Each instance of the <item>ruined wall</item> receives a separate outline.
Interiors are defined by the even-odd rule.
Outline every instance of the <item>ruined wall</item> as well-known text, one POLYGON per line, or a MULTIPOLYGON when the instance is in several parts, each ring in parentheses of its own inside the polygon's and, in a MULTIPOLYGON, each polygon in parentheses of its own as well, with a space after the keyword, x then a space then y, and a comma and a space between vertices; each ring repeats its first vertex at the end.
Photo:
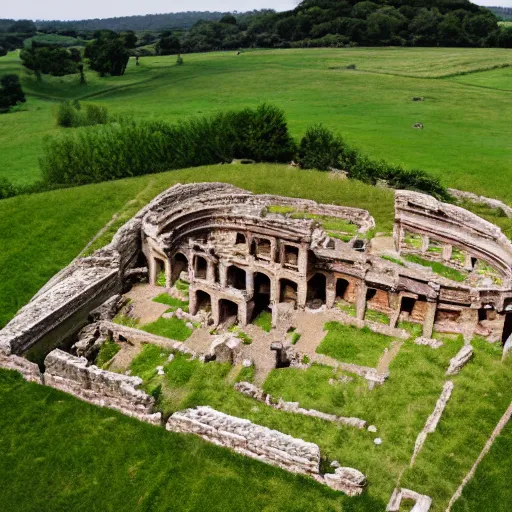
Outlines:
POLYGON ((320 468, 320 450, 318 446, 268 428, 254 424, 248 420, 234 417, 217 411, 209 407, 202 406, 194 409, 176 412, 169 418, 166 428, 170 431, 195 434, 213 443, 230 448, 241 454, 254 458, 296 473, 319 474, 320 468))
POLYGON ((512 277, 512 244, 497 226, 462 208, 448 203, 443 203, 430 196, 416 192, 399 190, 395 192, 395 227, 394 236, 397 250, 407 250, 403 239, 405 232, 415 233, 424 236, 421 246, 417 248, 419 252, 425 252, 430 237, 443 245, 442 258, 449 262, 454 247, 488 263, 502 273, 509 284, 512 277))
POLYGON ((142 384, 142 378, 118 374, 100 369, 94 365, 89 366, 86 358, 73 356, 56 348, 45 358, 45 365, 44 384, 74 395, 83 400, 99 406, 115 409, 125 414, 150 423, 161 424, 161 413, 153 414, 154 398, 142 391, 136 388, 142 384))

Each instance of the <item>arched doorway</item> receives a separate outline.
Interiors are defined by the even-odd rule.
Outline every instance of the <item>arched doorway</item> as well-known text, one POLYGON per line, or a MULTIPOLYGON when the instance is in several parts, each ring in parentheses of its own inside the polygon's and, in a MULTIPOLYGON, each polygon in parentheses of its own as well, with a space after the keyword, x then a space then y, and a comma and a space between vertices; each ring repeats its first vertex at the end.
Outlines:
POLYGON ((297 287, 298 289, 297 283, 287 279, 280 279, 280 302, 293 303, 296 309, 297 303, 297 287))
POLYGON ((308 305, 314 307, 318 307, 325 303, 326 299, 326 278, 324 274, 316 273, 309 279, 307 287, 307 299, 308 305))
POLYGON ((242 269, 231 264, 227 271, 227 285, 240 290, 246 290, 246 272, 242 269))
POLYGON ((176 253, 172 260, 171 265, 171 278, 172 284, 181 277, 182 272, 188 272, 188 260, 184 254, 180 253, 176 253))
POLYGON ((219 302, 219 324, 225 326, 223 327, 228 327, 236 323, 238 318, 238 306, 235 302, 225 299, 221 299, 219 302))
POLYGON ((269 309, 271 297, 271 282, 269 277, 262 273, 258 272, 254 274, 254 296, 253 298, 255 306, 253 312, 253 319, 257 317, 260 313, 269 309))
POLYGON ((349 285, 349 283, 346 279, 338 278, 336 281, 336 299, 339 300, 346 300, 345 296, 349 285))
POLYGON ((207 277, 207 263, 206 259, 200 256, 196 256, 195 258, 194 275, 196 279, 206 279, 207 277))

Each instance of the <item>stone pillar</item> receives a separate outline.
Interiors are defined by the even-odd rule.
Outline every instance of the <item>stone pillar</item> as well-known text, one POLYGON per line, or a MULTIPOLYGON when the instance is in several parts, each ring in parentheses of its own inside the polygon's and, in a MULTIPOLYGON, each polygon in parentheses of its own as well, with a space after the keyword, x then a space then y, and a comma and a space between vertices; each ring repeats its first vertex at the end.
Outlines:
POLYGON ((336 279, 333 274, 328 274, 326 281, 326 308, 330 308, 334 307, 336 296, 336 279))
POLYGON ((471 256, 468 252, 464 252, 464 266, 465 270, 471 271, 472 269, 472 263, 471 256))
POLYGON ((214 264, 211 260, 207 260, 207 281, 212 284, 215 283, 215 268, 214 264))
POLYGON ((279 262, 281 266, 283 266, 285 262, 285 245, 286 244, 282 243, 279 245, 278 258, 278 262, 279 262))
POLYGON ((276 251, 277 247, 277 242, 275 238, 271 238, 270 241, 270 260, 271 262, 275 262, 276 251))
POLYGON ((390 327, 395 328, 399 318, 400 314, 401 307, 402 297, 401 295, 396 293, 390 292, 389 297, 390 307, 394 310, 390 316, 390 327))
POLYGON ((197 314, 198 310, 197 298, 197 294, 196 290, 190 290, 189 288, 189 311, 191 315, 193 315, 197 314))
POLYGON ((358 320, 364 320, 366 309, 366 301, 367 287, 365 282, 362 281, 358 284, 358 288, 356 294, 356 316, 358 320))
POLYGON ((442 255, 443 260, 448 261, 451 259, 452 253, 452 245, 448 244, 446 244, 443 246, 443 250, 442 255))
POLYGON ((426 235, 421 235, 422 244, 421 247, 421 251, 423 254, 427 252, 429 245, 429 237, 426 235))
POLYGON ((246 271, 246 293, 248 298, 252 298, 254 295, 254 272, 251 270, 247 268, 246 271))
POLYGON ((306 304, 307 296, 307 283, 305 280, 301 279, 298 283, 297 290, 297 308, 304 308, 306 304))
POLYGON ((270 302, 273 304, 279 302, 280 296, 280 283, 279 279, 276 277, 270 279, 271 290, 270 291, 270 302))
POLYGON ((217 297, 211 296, 211 306, 212 310, 211 311, 213 322, 214 327, 215 327, 219 324, 220 320, 220 315, 219 300, 217 297))
POLYGON ((172 286, 172 273, 171 262, 169 258, 164 259, 165 272, 166 282, 166 287, 169 288, 172 286))
POLYGON ((423 325, 423 331, 422 335, 427 338, 431 338, 433 331, 434 324, 437 306, 437 302, 427 302, 427 308, 425 313, 425 317, 423 325))
POLYGON ((222 262, 219 262, 219 276, 220 284, 221 288, 225 289, 227 286, 227 271, 228 267, 222 262))
POLYGON ((400 222, 395 222, 393 229, 393 241, 394 239, 395 250, 400 254, 401 247, 403 238, 404 236, 404 232, 400 222))
POLYGON ((148 262, 149 284, 155 286, 156 285, 157 275, 157 266, 155 258, 150 254, 150 257, 148 258, 148 262))
POLYGON ((244 328, 247 324, 247 304, 244 300, 238 304, 238 306, 237 317, 239 325, 244 328))
POLYGON ((299 249, 298 260, 298 270, 300 274, 306 275, 307 273, 308 259, 308 245, 304 243, 302 243, 299 249))

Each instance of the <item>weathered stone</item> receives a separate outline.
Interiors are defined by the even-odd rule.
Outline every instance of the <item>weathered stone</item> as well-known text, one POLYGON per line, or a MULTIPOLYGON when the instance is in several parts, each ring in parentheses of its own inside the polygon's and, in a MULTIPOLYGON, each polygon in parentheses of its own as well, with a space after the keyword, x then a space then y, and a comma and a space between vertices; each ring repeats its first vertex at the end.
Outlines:
POLYGON ((334 490, 341 491, 350 496, 354 496, 362 494, 363 491, 366 484, 366 479, 365 475, 356 469, 345 467, 337 467, 334 473, 326 473, 324 476, 326 484, 334 490))
POLYGON ((108 407, 150 423, 161 424, 161 413, 153 413, 154 398, 142 391, 136 388, 142 384, 142 379, 110 372, 93 366, 89 366, 86 358, 73 356, 57 349, 49 353, 45 360, 44 384, 72 394, 85 401, 104 407, 108 407))
POLYGON ((210 352, 211 356, 214 356, 215 360, 220 363, 227 363, 236 364, 241 358, 241 340, 237 337, 229 335, 222 335, 215 338, 210 347, 210 352))
POLYGON ((443 346, 443 342, 440 341, 432 338, 421 337, 417 337, 414 342, 415 344, 429 346, 434 349, 437 349, 443 346))
POLYGON ((196 434, 209 441, 232 449, 239 453, 252 457, 293 472, 308 474, 319 474, 320 468, 320 451, 318 446, 268 428, 254 424, 247 420, 234 417, 217 411, 209 407, 199 407, 174 413, 169 419, 166 426, 167 430, 177 432, 196 434))
POLYGON ((462 369, 469 361, 473 356, 473 349, 471 345, 465 345, 450 361, 449 369, 446 371, 446 375, 455 375, 459 373, 462 369))
POLYGON ((429 512, 432 503, 432 499, 426 495, 422 495, 418 493, 405 488, 400 489, 396 488, 394 491, 386 508, 386 512, 399 512, 401 504, 403 500, 408 500, 416 502, 410 512, 429 512))

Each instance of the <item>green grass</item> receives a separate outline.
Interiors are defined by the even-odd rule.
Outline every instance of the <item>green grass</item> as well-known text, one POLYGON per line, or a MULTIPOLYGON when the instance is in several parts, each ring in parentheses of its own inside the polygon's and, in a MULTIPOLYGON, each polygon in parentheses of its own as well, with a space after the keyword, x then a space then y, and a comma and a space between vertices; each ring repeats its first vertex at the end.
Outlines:
POLYGON ((453 281, 462 282, 466 279, 466 275, 459 271, 455 269, 442 264, 442 263, 432 261, 410 254, 404 255, 404 259, 410 262, 422 265, 422 266, 429 267, 437 274, 453 281))
POLYGON ((301 334, 296 332, 294 332, 291 337, 291 341, 292 345, 294 345, 300 340, 301 336, 301 334))
MULTIPOLYGON (((0 436, 2 447, 0 474, 3 484, 0 488, 0 510, 21 512, 56 511, 88 512, 95 511, 138 512, 147 511, 162 512, 172 510, 177 512, 208 510, 213 512, 277 510, 313 510, 335 510, 347 499, 310 479, 291 474, 207 443, 196 437, 171 433, 112 411, 84 403, 65 393, 26 382, 15 372, 0 371, 0 436)), ((374 503, 368 497, 351 501, 355 511, 368 511, 374 503)))
POLYGON ((365 313, 365 320, 367 320, 387 325, 389 325, 389 320, 390 322, 389 316, 384 313, 371 309, 367 308, 366 312, 365 313))
POLYGON ((254 319, 252 323, 267 332, 270 332, 272 328, 272 315, 271 313, 267 311, 263 311, 254 319))
POLYGON ((255 372, 255 368, 253 364, 252 366, 248 367, 242 367, 236 379, 236 382, 247 382, 252 383, 254 378, 255 372))
POLYGON ((379 334, 373 332, 367 328, 359 329, 355 327, 341 324, 338 322, 327 322, 324 328, 328 332, 317 349, 317 353, 324 354, 347 363, 352 363, 364 366, 376 367, 378 362, 384 351, 390 344, 393 338, 379 334))
POLYGON ((100 368, 104 368, 107 364, 121 349, 119 345, 114 342, 106 341, 101 347, 97 356, 95 364, 100 368))
POLYGON ((186 312, 190 311, 189 310, 189 306, 188 302, 173 297, 166 293, 164 293, 159 295, 153 299, 154 302, 161 303, 170 306, 170 309, 174 311, 179 308, 186 312))
POLYGON ((28 95, 26 111, 3 115, 0 130, 2 165, 1 174, 21 183, 33 182, 39 176, 38 161, 43 136, 60 131, 53 122, 52 111, 58 99, 83 98, 108 107, 113 114, 129 111, 138 119, 175 121, 179 119, 258 104, 270 100, 269 91, 273 91, 271 101, 286 111, 292 133, 297 137, 303 134, 308 124, 322 121, 328 128, 339 130, 348 142, 373 158, 379 158, 411 168, 422 168, 441 178, 444 184, 501 198, 511 203, 508 120, 512 113, 512 105, 504 89, 509 91, 512 68, 490 69, 512 63, 512 57, 507 49, 428 48, 352 48, 255 51, 245 53, 239 58, 228 52, 187 55, 186 66, 175 66, 175 56, 142 57, 137 67, 131 59, 125 76, 100 78, 89 71, 87 86, 79 86, 78 76, 56 78, 44 77, 41 84, 22 69, 16 52, 0 59, 0 75, 9 72, 19 72, 28 95), (414 122, 423 122, 425 130, 412 130, 414 122), (356 63, 357 70, 329 69, 343 67, 356 63), (412 102, 413 96, 424 96, 425 102, 412 102), (492 181, 484 170, 493 168, 492 181))
POLYGON ((397 258, 396 258, 386 255, 382 255, 381 258, 388 261, 392 262, 399 265, 404 266, 404 262, 397 258))
POLYGON ((167 318, 160 317, 155 321, 141 326, 141 329, 147 332, 172 339, 178 341, 184 341, 189 338, 193 330, 186 326, 186 322, 183 320, 175 317, 167 318))
POLYGON ((138 318, 136 318, 126 315, 122 313, 119 313, 114 317, 113 322, 124 326, 134 328, 138 328, 140 327, 140 323, 138 318))

